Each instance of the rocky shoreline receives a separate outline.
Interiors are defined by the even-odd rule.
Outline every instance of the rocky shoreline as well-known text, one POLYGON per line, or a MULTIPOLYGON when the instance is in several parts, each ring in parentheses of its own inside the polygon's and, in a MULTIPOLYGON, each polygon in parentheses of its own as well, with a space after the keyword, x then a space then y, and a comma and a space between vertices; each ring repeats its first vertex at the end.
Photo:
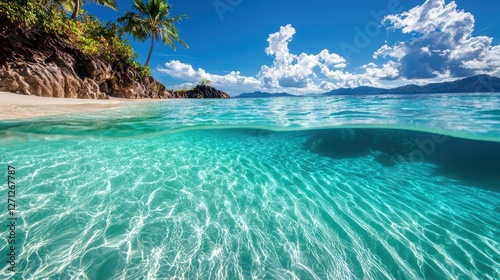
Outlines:
POLYGON ((150 98, 155 99, 182 98, 229 98, 228 94, 209 86, 201 85, 186 91, 175 91, 169 90, 162 84, 152 77, 141 77, 140 72, 133 68, 107 63, 100 59, 83 53, 80 49, 66 42, 58 36, 33 28, 27 30, 13 27, 0 23, 0 90, 22 94, 49 97, 96 99, 106 99, 113 97, 132 99, 150 98))

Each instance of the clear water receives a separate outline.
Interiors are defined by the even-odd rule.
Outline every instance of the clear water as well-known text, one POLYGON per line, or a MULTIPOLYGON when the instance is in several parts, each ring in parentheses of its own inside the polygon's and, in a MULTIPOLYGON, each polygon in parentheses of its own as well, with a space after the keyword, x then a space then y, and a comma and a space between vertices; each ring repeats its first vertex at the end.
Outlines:
MULTIPOLYGON (((17 171, 16 215, 17 273, 8 272, 7 254, 9 247, 5 238, 0 239, 2 278, 23 279, 365 279, 500 279, 500 94, 401 96, 208 100, 171 100, 163 102, 135 104, 110 110, 29 120, 0 122, 0 161, 2 182, 7 180, 7 165, 15 166, 17 171)), ((2 223, 8 221, 7 206, 5 202, 0 215, 2 223)), ((7 199, 6 184, 2 184, 0 193, 7 199)), ((4 238, 10 233, 4 225, 0 232, 4 238)))

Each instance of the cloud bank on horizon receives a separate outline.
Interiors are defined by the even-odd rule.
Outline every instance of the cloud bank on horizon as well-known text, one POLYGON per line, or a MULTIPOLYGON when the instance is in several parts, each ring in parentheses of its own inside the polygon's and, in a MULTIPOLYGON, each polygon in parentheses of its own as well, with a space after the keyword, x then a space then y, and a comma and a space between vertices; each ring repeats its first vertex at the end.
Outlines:
POLYGON ((179 86, 189 86, 198 82, 202 79, 209 79, 214 86, 230 93, 252 92, 258 90, 273 92, 286 92, 299 94, 320 93, 343 87, 372 86, 382 86, 389 81, 399 80, 424 82, 437 79, 447 80, 480 74, 500 75, 500 45, 492 45, 493 38, 485 36, 472 36, 475 20, 472 14, 459 9, 454 1, 446 4, 444 0, 427 0, 422 4, 402 13, 385 16, 381 23, 388 25, 387 29, 396 32, 400 32, 408 38, 403 41, 383 45, 373 54, 373 58, 378 64, 372 61, 360 66, 360 74, 346 70, 347 62, 345 58, 326 49, 317 54, 292 54, 288 46, 296 32, 291 24, 282 26, 278 32, 270 34, 267 40, 269 44, 264 53, 274 58, 272 66, 263 65, 255 77, 241 75, 240 71, 233 71, 225 75, 212 74, 199 67, 196 71, 192 65, 176 60, 171 60, 157 70, 187 83, 179 86))

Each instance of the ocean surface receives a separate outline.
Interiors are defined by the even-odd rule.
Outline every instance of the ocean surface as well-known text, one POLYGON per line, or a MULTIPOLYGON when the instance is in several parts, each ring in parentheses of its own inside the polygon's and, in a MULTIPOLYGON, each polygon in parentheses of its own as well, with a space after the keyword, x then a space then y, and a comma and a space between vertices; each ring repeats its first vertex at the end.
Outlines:
POLYGON ((438 94, 432 95, 207 100, 174 100, 126 105, 108 110, 24 120, 0 122, 0 176, 1 180, 0 279, 500 279, 500 94, 438 94), (15 185, 15 210, 9 213, 7 186, 15 185), (8 170, 15 170, 13 182, 8 183, 8 170), (15 220, 15 230, 8 226, 15 220), (15 264, 15 272, 8 270, 15 264))

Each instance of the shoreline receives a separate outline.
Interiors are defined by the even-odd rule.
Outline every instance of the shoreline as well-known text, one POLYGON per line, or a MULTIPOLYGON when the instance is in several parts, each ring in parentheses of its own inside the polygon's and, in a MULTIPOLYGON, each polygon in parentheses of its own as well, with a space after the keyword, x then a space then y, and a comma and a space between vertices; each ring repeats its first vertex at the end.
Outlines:
POLYGON ((136 102, 152 102, 164 100, 165 99, 129 99, 121 98, 99 99, 86 99, 66 98, 44 97, 19 94, 10 92, 0 91, 0 121, 39 117, 63 114, 94 111, 104 109, 113 108, 124 104, 128 104, 136 102))

